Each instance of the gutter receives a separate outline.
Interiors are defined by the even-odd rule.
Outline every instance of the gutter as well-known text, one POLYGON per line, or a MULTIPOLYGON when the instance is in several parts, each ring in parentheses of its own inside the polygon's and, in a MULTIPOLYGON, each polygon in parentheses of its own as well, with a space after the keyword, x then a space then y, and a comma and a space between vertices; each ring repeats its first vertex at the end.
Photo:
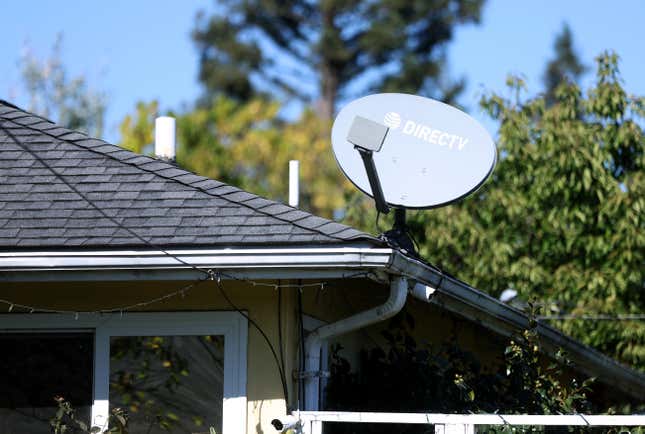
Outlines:
MULTIPOLYGON (((434 304, 480 325, 502 336, 511 337, 519 331, 528 327, 528 318, 524 313, 456 279, 444 275, 439 271, 419 261, 395 251, 389 269, 422 283, 415 285, 411 294, 422 301, 434 304)), ((596 377, 611 388, 616 388, 636 399, 641 400, 645 389, 645 374, 641 373, 623 365, 594 349, 568 336, 551 326, 538 321, 537 330, 546 353, 554 353, 559 348, 566 350, 576 369, 586 375, 596 377)))
POLYGON ((98 274, 104 280, 188 280, 200 277, 201 273, 175 259, 171 255, 176 256, 186 263, 205 269, 214 268, 244 277, 256 279, 289 278, 342 278, 361 271, 383 271, 391 261, 392 249, 357 246, 353 247, 334 247, 304 246, 297 248, 232 248, 210 249, 169 249, 164 252, 157 250, 131 250, 95 251, 89 250, 67 251, 26 251, 0 252, 0 281, 17 281, 96 280, 98 274))
POLYGON ((307 409, 317 410, 319 406, 320 389, 321 365, 321 351, 323 341, 354 331, 385 320, 397 314, 405 305, 408 289, 408 280, 402 276, 391 279, 390 286, 390 295, 385 303, 336 322, 318 328, 309 334, 305 341, 306 360, 305 365, 306 370, 303 374, 305 381, 305 402, 307 409))
MULTIPOLYGON (((373 278, 384 282, 390 274, 404 276, 421 283, 413 286, 412 293, 419 291, 420 300, 432 303, 482 326, 502 336, 509 337, 529 325, 525 314, 456 279, 448 277, 429 265, 389 248, 377 248, 358 243, 351 246, 330 245, 326 246, 306 245, 296 248, 231 248, 209 249, 172 249, 167 252, 201 268, 215 268, 240 278, 255 279, 327 279, 356 277, 358 273, 374 273, 373 278)), ((203 274, 184 265, 159 250, 131 250, 10 251, 0 252, 0 282, 119 281, 195 280, 203 274)), ((539 322, 538 331, 548 352, 553 352, 560 346, 567 351, 576 368, 587 375, 599 377, 611 387, 615 387, 640 400, 645 386, 645 375, 619 364, 614 360, 567 336, 549 325, 539 322)))

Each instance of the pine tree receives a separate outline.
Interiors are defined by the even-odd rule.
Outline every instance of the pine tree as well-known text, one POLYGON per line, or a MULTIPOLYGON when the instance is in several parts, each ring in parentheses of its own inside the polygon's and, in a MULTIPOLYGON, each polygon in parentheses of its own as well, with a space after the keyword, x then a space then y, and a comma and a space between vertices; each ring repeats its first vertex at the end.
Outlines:
POLYGON ((453 99, 463 87, 463 81, 449 81, 443 74, 446 44, 452 39, 454 27, 460 24, 478 22, 483 0, 393 0, 363 1, 320 0, 316 1, 294 0, 287 2, 275 0, 222 0, 220 12, 208 19, 201 13, 192 36, 200 54, 200 80, 205 87, 207 100, 211 101, 213 95, 221 94, 241 100, 264 94, 295 98, 306 103, 315 103, 324 120, 330 119, 338 100, 368 91, 396 91, 418 93, 445 99, 453 99))
POLYGON ((580 60, 574 47, 573 38, 570 28, 567 24, 564 24, 561 31, 556 37, 554 44, 554 58, 547 63, 543 77, 547 104, 553 104, 556 99, 555 94, 559 85, 566 81, 576 83, 587 68, 580 60))

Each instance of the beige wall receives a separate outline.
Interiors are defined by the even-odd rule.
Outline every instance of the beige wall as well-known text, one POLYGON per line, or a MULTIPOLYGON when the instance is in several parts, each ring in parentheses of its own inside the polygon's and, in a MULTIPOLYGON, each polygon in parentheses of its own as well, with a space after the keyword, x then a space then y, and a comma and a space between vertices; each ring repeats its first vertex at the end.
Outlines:
MULTIPOLYGON (((0 287, 0 298, 42 308, 66 310, 96 310, 132 304, 170 293, 183 286, 186 282, 71 282, 67 283, 3 283, 0 287)), ((247 384, 248 411, 247 429, 249 433, 261 432, 268 433, 275 432, 270 423, 271 419, 285 414, 286 408, 277 368, 267 344, 255 328, 249 324, 247 384)), ((355 279, 329 282, 324 289, 307 287, 303 291, 303 305, 305 313, 321 320, 331 322, 381 303, 387 298, 388 287, 366 280, 355 279)), ((484 332, 482 328, 427 304, 409 299, 406 307, 416 316, 418 338, 430 342, 441 342, 447 338, 456 339, 466 348, 483 355, 493 363, 499 349, 494 336, 484 332)), ((278 291, 269 287, 253 286, 235 281, 223 281, 228 297, 241 309, 245 309, 265 332, 277 351, 278 345, 278 291)), ((297 386, 292 374, 298 363, 297 288, 284 288, 283 293, 282 317, 286 372, 292 408, 296 405, 297 386)), ((147 306, 146 311, 232 310, 213 282, 206 282, 179 297, 147 306)), ((371 327, 338 339, 346 349, 343 354, 355 367, 359 348, 371 342, 383 342, 380 333, 384 324, 371 327)))
MULTIPOLYGON (((181 288, 187 282, 141 282, 125 283, 85 282, 64 283, 3 283, 0 287, 0 298, 27 305, 49 309, 90 311, 127 305, 153 299, 181 288)), ((261 432, 270 433, 275 431, 269 423, 272 418, 286 413, 281 384, 275 362, 267 345, 255 328, 249 325, 247 384, 248 414, 247 427, 249 433, 261 432)), ((251 317, 264 331, 277 349, 278 336, 277 325, 277 291, 272 288, 256 287, 236 282, 224 281, 224 287, 230 299, 241 309, 246 310, 251 317)), ((177 297, 145 307, 144 311, 175 311, 232 310, 213 282, 206 282, 186 293, 184 297, 177 297)), ((286 353, 286 370, 291 394, 295 393, 291 379, 295 349, 297 348, 293 291, 285 291, 283 298, 283 337, 286 353)), ((12 313, 25 313, 15 308, 12 313)))
MULTIPOLYGON (((427 342, 431 344, 437 344, 448 341, 456 343, 464 349, 478 355, 484 365, 496 365, 506 343, 504 339, 471 321, 455 315, 435 305, 422 302, 409 296, 404 307, 415 317, 414 335, 418 342, 427 342)), ((304 297, 305 313, 327 321, 334 321, 350 315, 354 312, 370 308, 384 302, 387 299, 389 288, 371 281, 357 280, 331 286, 323 292, 308 291, 304 297)), ((381 344, 385 343, 380 333, 387 327, 387 321, 356 332, 342 341, 343 346, 348 348, 347 357, 351 362, 353 358, 352 351, 371 342, 381 344)))

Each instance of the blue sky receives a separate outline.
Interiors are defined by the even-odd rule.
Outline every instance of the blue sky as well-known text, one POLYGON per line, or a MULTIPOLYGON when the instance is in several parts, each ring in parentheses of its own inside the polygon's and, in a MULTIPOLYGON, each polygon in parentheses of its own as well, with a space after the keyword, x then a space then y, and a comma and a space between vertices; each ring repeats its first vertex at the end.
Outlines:
MULTIPOLYGON (((113 142, 118 139, 117 126, 125 114, 132 111, 137 101, 159 99, 162 109, 178 109, 195 99, 200 91, 197 79, 197 54, 189 38, 195 15, 199 9, 214 10, 213 2, 205 0, 72 1, 21 0, 3 2, 1 8, 3 24, 0 28, 0 97, 26 107, 25 93, 21 91, 18 63, 21 53, 27 45, 40 59, 48 56, 58 33, 63 32, 63 59, 70 76, 85 75, 93 87, 105 91, 109 99, 105 137, 113 142)), ((490 0, 485 5, 481 25, 460 27, 449 49, 450 73, 467 77, 469 86, 461 99, 473 116, 494 128, 477 109, 477 101, 484 90, 503 91, 505 78, 510 73, 525 75, 531 92, 540 91, 543 67, 552 54, 553 38, 564 22, 569 23, 574 35, 577 49, 584 62, 591 65, 594 57, 604 49, 614 49, 621 57, 621 70, 628 92, 645 96, 645 57, 642 46, 645 39, 645 2, 638 0, 611 2, 595 0, 552 0, 534 1, 490 0)))

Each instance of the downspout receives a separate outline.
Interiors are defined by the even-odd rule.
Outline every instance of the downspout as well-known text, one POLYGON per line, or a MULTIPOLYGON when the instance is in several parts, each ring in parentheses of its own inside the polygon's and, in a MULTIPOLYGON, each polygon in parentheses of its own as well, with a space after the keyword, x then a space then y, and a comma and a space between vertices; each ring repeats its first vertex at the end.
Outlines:
POLYGON ((321 352, 322 342, 338 336, 385 320, 397 314, 404 306, 408 290, 408 283, 406 277, 396 277, 390 283, 390 294, 386 302, 381 305, 333 323, 318 328, 309 334, 305 341, 306 360, 304 377, 305 383, 305 404, 308 410, 318 410, 319 404, 319 394, 321 371, 321 352))

